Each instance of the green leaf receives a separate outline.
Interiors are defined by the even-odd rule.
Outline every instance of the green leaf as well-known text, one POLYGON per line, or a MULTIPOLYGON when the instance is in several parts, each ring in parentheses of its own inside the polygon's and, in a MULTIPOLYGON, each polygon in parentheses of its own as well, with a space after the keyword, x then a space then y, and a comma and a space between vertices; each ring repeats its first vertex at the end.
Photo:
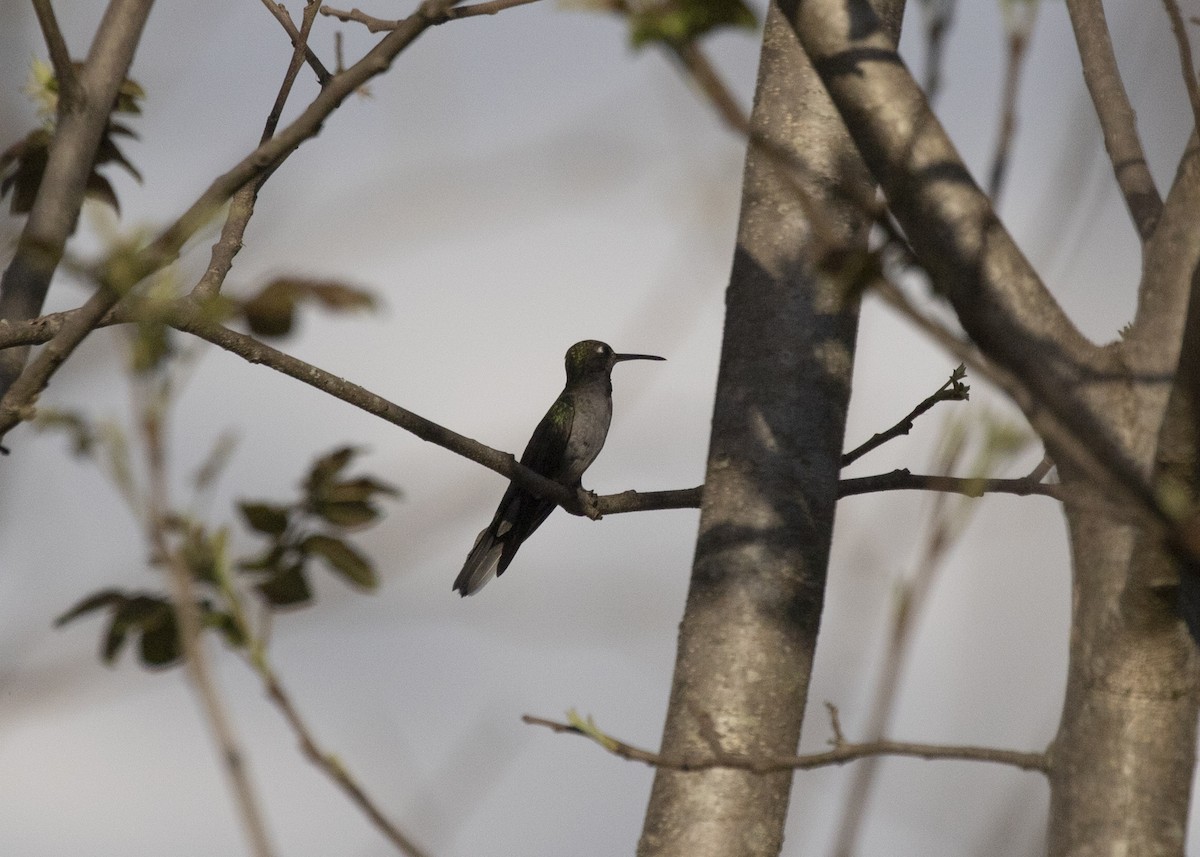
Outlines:
POLYGON ((288 334, 294 325, 296 309, 301 302, 317 302, 329 311, 348 311, 374 308, 375 300, 368 292, 338 282, 314 280, 299 278, 279 278, 267 284, 255 295, 242 303, 242 312, 252 332, 262 336, 282 336, 288 334))
POLYGON ((210 537, 201 526, 189 525, 180 547, 180 554, 192 575, 196 580, 212 583, 217 583, 216 567, 221 558, 224 546, 224 537, 220 534, 210 537))
POLYGON ((14 215, 29 214, 36 198, 48 160, 49 147, 52 137, 51 133, 43 128, 32 132, 0 155, 0 200, 11 192, 10 213, 14 215))
POLYGON ((163 603, 162 609, 142 622, 142 632, 139 649, 140 658, 143 664, 149 667, 158 668, 170 666, 180 661, 183 654, 176 618, 171 605, 163 603))
POLYGON ((234 648, 244 648, 248 642, 240 626, 234 617, 229 613, 213 608, 209 602, 205 601, 200 604, 201 619, 204 627, 213 629, 220 633, 228 645, 234 648))
POLYGON ((266 600, 274 607, 289 607, 301 605, 311 600, 312 594, 301 565, 297 564, 276 574, 256 587, 266 600))
POLYGON ((238 562, 239 570, 250 572, 266 571, 272 574, 280 573, 283 569, 282 561, 285 555, 285 548, 279 544, 274 544, 267 549, 259 556, 255 558, 244 559, 238 562))
POLYGON ((319 502, 312 505, 311 511, 333 526, 344 528, 357 528, 373 522, 380 516, 379 510, 372 504, 364 502, 319 502))
POLYGON ((332 490, 335 478, 360 451, 357 447, 346 446, 341 447, 318 459, 311 468, 303 486, 310 502, 318 502, 327 498, 328 492, 332 490))
POLYGON ((337 483, 330 488, 326 498, 332 502, 356 502, 369 501, 377 494, 384 494, 390 496, 399 496, 400 492, 397 488, 369 477, 360 477, 337 483))
POLYGON ((111 606, 121 605, 128 598, 118 590, 109 588, 98 592, 83 599, 67 611, 56 618, 54 622, 54 627, 60 627, 86 614, 111 606))
POLYGON ((290 507, 258 502, 240 502, 238 506, 247 525, 254 531, 268 535, 277 536, 283 534, 287 527, 291 510, 290 507))
POLYGON ((315 534, 307 537, 300 543, 299 548, 305 554, 321 557, 332 569, 344 577, 348 582, 365 589, 374 589, 378 582, 373 567, 369 561, 343 541, 326 535, 315 534))
POLYGON ((694 40, 716 28, 730 26, 752 29, 757 26, 757 21, 752 11, 740 0, 671 0, 671 2, 662 2, 630 14, 631 42, 635 48, 657 41, 675 45, 682 45, 694 40))

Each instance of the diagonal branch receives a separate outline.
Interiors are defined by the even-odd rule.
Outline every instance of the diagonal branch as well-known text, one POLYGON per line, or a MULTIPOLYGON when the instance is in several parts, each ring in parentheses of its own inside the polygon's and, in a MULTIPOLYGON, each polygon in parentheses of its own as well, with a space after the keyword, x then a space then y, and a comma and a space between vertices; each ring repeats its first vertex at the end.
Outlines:
POLYGON ((1083 75, 1102 130, 1105 146, 1114 170, 1116 180, 1136 229, 1143 242, 1150 238, 1161 214, 1163 203, 1149 171, 1136 124, 1136 118, 1119 72, 1101 0, 1065 0, 1081 59, 1083 75))
POLYGON ((874 435, 858 447, 843 454, 841 464, 845 467, 892 439, 909 434, 913 430, 915 420, 942 401, 963 401, 969 399, 969 387, 960 381, 965 375, 965 364, 960 364, 945 383, 936 391, 913 408, 904 418, 887 430, 874 435))
POLYGON ((63 35, 59 26, 50 0, 31 0, 49 52, 55 76, 58 82, 59 115, 74 108, 78 99, 78 79, 63 35))
POLYGON ((1180 58, 1181 72, 1192 110, 1194 128, 1200 132, 1200 85, 1197 81, 1197 76, 1185 23, 1176 0, 1163 0, 1164 7, 1170 19, 1180 58))
MULTIPOLYGON (((312 69, 320 86, 325 86, 331 78, 331 74, 308 45, 306 36, 302 37, 286 8, 282 3, 277 3, 272 0, 262 0, 263 5, 281 25, 287 33, 295 47, 304 46, 304 58, 312 69)), ((306 18, 308 8, 306 5, 306 18)))

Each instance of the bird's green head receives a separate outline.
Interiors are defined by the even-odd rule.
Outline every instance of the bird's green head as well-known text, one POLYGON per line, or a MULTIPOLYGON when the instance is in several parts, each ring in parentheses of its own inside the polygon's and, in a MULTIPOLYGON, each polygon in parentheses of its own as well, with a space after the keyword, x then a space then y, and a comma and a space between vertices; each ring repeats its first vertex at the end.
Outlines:
POLYGON ((566 373, 568 382, 577 381, 595 375, 608 375, 616 363, 629 360, 664 360, 665 358, 652 355, 615 353, 611 347, 603 342, 595 340, 586 340, 574 344, 567 352, 565 358, 566 373))

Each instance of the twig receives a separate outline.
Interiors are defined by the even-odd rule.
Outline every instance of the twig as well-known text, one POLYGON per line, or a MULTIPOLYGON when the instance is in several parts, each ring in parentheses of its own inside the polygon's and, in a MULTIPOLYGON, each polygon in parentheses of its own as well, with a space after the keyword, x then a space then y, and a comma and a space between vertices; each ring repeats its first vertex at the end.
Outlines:
MULTIPOLYGON (((307 0, 303 14, 300 31, 293 39, 294 51, 279 91, 265 124, 260 143, 266 142, 273 136, 297 75, 308 51, 308 40, 317 11, 320 7, 322 0, 307 0)), ((261 184, 269 174, 265 173, 256 180, 261 184)), ((285 9, 281 9, 282 15, 291 21, 285 9)))
MULTIPOLYGON (((453 20, 484 15, 494 15, 504 10, 530 4, 538 0, 489 0, 485 2, 463 6, 452 6, 444 10, 432 24, 440 24, 453 20)), ((399 26, 403 21, 378 18, 367 14, 356 8, 346 11, 324 6, 320 13, 347 23, 358 23, 364 25, 370 33, 390 31, 399 26)))
POLYGON ((191 572, 187 564, 168 542, 167 528, 170 506, 167 497, 163 429, 160 419, 161 410, 155 403, 145 403, 142 408, 141 425, 147 456, 148 494, 147 523, 148 537, 156 554, 167 564, 172 595, 172 603, 177 621, 186 669, 205 713, 239 809, 253 852, 258 857, 269 857, 272 853, 258 798, 246 768, 244 755, 231 720, 219 693, 201 636, 202 624, 197 607, 191 572))
POLYGON ((1163 0, 1164 7, 1171 21, 1172 30, 1176 40, 1179 54, 1182 74, 1193 113, 1194 129, 1200 133, 1200 86, 1198 82, 1185 23, 1176 0, 1163 0))
POLYGON ((263 681, 268 697, 279 710, 296 735, 303 753, 344 792, 368 817, 375 826, 403 853, 412 857, 427 857, 426 853, 391 822, 338 759, 321 748, 265 658, 253 658, 251 664, 263 681))
POLYGON ((925 18, 926 58, 923 79, 923 87, 930 104, 935 104, 940 93, 946 36, 952 26, 955 7, 957 0, 923 0, 921 8, 925 18))
POLYGON ((1163 203, 1149 170, 1137 129, 1136 118, 1120 75, 1101 0, 1065 0, 1081 60, 1083 74, 1102 132, 1106 149, 1118 184, 1135 227, 1143 243, 1151 237, 1162 211, 1163 203))
POLYGON ((355 7, 348 11, 339 10, 331 7, 324 7, 320 10, 322 15, 333 17, 345 23, 361 23, 372 33, 384 32, 393 30, 401 24, 402 20, 391 20, 378 18, 365 14, 355 7))
POLYGON ((75 106, 78 100, 78 78, 63 35, 59 26, 50 0, 31 0, 48 49, 58 86, 58 112, 60 116, 75 106))
POLYGON ((723 120, 733 131, 748 137, 751 132, 749 117, 695 40, 672 46, 673 50, 696 83, 712 103, 723 120))
POLYGON ((332 76, 307 43, 307 34, 303 38, 293 22, 289 13, 282 3, 278 3, 273 0, 260 0, 264 5, 283 27, 292 41, 294 46, 304 45, 304 56, 317 78, 319 85, 323 87, 328 83, 332 76))
MULTIPOLYGON (((242 247, 245 230, 253 214, 259 192, 275 169, 263 172, 241 187, 232 197, 221 235, 212 248, 208 267, 193 289, 193 294, 202 299, 211 298, 218 294, 232 266, 233 260, 242 247)), ((295 79, 303 52, 308 52, 307 41, 319 2, 306 4, 301 31, 296 31, 285 8, 268 0, 264 0, 268 8, 296 34, 293 40, 294 52, 275 102, 260 137, 260 145, 271 139, 295 79)), ((321 85, 328 82, 328 72, 321 85)))
POLYGON ((588 727, 524 715, 522 722, 547 728, 554 732, 581 735, 590 738, 612 754, 627 760, 642 762, 653 767, 686 772, 723 768, 749 771, 764 774, 787 770, 806 770, 843 764, 868 757, 884 755, 921 758, 929 760, 940 759, 992 762, 1045 773, 1050 769, 1047 754, 963 745, 942 745, 884 740, 861 743, 834 741, 834 748, 826 752, 791 756, 756 758, 734 753, 719 753, 709 756, 670 758, 629 744, 602 733, 592 725, 588 727))
POLYGON ((934 475, 912 474, 908 469, 897 469, 888 473, 865 477, 843 478, 839 483, 838 497, 843 497, 897 490, 918 490, 957 494, 974 498, 989 494, 1011 494, 1019 496, 1039 495, 1063 500, 1062 485, 1044 483, 1032 477, 1010 478, 968 478, 934 475))
POLYGON ((860 446, 842 455, 841 465, 846 467, 867 453, 874 450, 888 441, 907 434, 913 429, 915 420, 941 401, 963 401, 969 399, 969 387, 960 381, 965 374, 965 366, 960 364, 945 383, 934 393, 921 402, 901 420, 886 431, 875 434, 860 446))
POLYGON ((1017 105, 1021 75, 1035 17, 1040 4, 1035 0, 1028 2, 1012 2, 1004 4, 1008 42, 1007 61, 997 140, 989 173, 988 195, 992 200, 994 206, 998 205, 1003 188, 1017 126, 1017 105))

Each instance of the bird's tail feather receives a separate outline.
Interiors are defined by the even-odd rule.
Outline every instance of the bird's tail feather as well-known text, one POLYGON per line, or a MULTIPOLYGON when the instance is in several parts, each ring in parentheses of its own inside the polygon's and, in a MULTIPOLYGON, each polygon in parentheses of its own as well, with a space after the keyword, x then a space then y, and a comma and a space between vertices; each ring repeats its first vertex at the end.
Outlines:
POLYGON ((475 593, 494 577, 502 553, 503 543, 491 534, 490 526, 481 531, 474 544, 461 571, 455 580, 453 590, 459 592, 464 597, 475 593))

